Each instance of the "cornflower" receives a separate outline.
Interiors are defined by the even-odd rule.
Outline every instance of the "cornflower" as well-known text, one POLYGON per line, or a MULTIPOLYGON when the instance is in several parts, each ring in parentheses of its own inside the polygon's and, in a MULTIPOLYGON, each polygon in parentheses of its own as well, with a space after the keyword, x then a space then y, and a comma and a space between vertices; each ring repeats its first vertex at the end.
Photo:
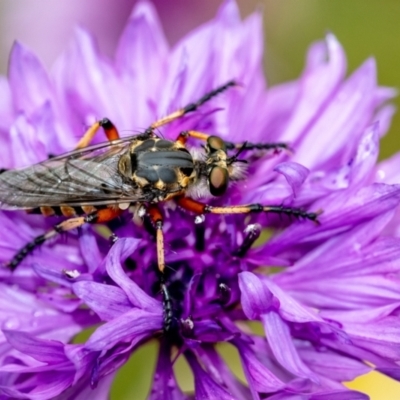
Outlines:
MULTIPOLYGON (((153 231, 137 226, 128 212, 108 225, 115 234, 110 244, 103 230, 87 227, 46 244, 29 255, 13 273, 2 268, 1 395, 5 398, 51 399, 107 398, 114 374, 138 347, 155 338, 159 343, 159 354, 149 399, 189 399, 176 382, 172 367, 177 357, 185 357, 194 375, 195 399, 366 399, 364 394, 346 389, 342 383, 374 369, 398 379, 400 352, 398 260, 400 245, 394 226, 400 195, 393 162, 376 166, 379 138, 387 131, 394 108, 385 103, 394 96, 394 90, 377 86, 374 60, 368 60, 347 79, 344 50, 332 34, 309 48, 305 70, 298 80, 266 89, 262 68, 262 38, 261 15, 257 12, 241 22, 235 2, 226 0, 215 19, 190 33, 171 49, 167 45, 152 5, 143 1, 136 6, 121 37, 113 61, 101 56, 90 33, 78 28, 73 42, 48 76, 33 53, 16 43, 11 54, 9 77, 0 81, 3 97, 0 107, 1 161, 5 169, 27 166, 74 148, 78 131, 102 117, 109 117, 125 137, 144 130, 156 119, 197 99, 210 90, 232 79, 241 84, 210 100, 198 110, 162 128, 157 134, 174 141, 179 133, 188 129, 214 134, 230 142, 289 143, 293 152, 242 151, 248 163, 246 180, 230 187, 224 196, 209 201, 214 205, 258 203, 322 212, 317 223, 268 215, 210 215, 199 219, 169 203, 163 203, 166 263, 166 275, 160 288, 153 231), (218 352, 217 343, 227 342, 239 352, 246 383, 239 380, 218 352), (72 344, 72 337, 89 326, 97 327, 85 343, 72 344), (264 331, 261 336, 248 321, 257 321, 264 331), (252 247, 263 231, 268 237, 252 247), (166 330, 166 317, 171 318, 171 330, 166 330)), ((54 220, 12 211, 1 211, 1 225, 8 234, 1 235, 1 261, 8 262, 21 247, 54 224, 54 220)))

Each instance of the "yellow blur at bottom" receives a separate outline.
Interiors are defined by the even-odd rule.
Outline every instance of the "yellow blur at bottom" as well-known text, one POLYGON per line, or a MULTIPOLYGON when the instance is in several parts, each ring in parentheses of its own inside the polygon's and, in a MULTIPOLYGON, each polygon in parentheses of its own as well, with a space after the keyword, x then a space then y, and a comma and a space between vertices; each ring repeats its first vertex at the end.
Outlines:
POLYGON ((384 375, 377 372, 370 372, 350 382, 345 383, 346 387, 355 390, 365 393, 370 396, 370 400, 400 400, 400 383, 384 375))

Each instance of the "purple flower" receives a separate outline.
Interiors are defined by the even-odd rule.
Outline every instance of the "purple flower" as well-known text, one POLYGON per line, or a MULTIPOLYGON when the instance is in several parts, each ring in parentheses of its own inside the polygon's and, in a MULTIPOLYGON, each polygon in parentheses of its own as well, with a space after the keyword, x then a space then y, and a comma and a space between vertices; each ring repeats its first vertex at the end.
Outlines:
MULTIPOLYGON (((149 399, 190 399, 178 386, 173 371, 173 347, 188 363, 194 375, 195 399, 366 399, 366 395, 346 389, 342 384, 374 368, 399 380, 400 341, 398 313, 400 286, 397 278, 399 238, 393 226, 400 197, 400 190, 393 162, 376 166, 379 140, 389 126, 394 107, 386 104, 395 91, 377 86, 374 60, 368 60, 346 80, 345 52, 332 34, 310 47, 304 72, 298 80, 266 90, 262 69, 261 15, 257 13, 241 22, 234 1, 226 1, 214 20, 194 31, 169 50, 151 4, 138 3, 121 37, 114 60, 109 60, 99 53, 90 34, 77 29, 74 40, 48 76, 35 56, 18 43, 11 54, 9 79, 0 80, 2 92, 0 131, 2 168, 23 167, 74 148, 86 126, 103 117, 109 117, 125 137, 145 130, 154 120, 191 102, 232 79, 241 84, 210 100, 198 110, 160 129, 159 135, 174 141, 182 130, 192 129, 212 134, 236 143, 288 143, 294 152, 243 151, 241 156, 248 161, 247 177, 219 199, 205 199, 216 205, 258 203, 323 211, 318 224, 271 215, 207 215, 204 221, 176 207, 173 202, 163 203, 166 265, 164 281, 161 287, 152 228, 138 226, 128 211, 107 226, 119 237, 111 244, 104 230, 87 227, 44 244, 25 259, 13 274, 5 268, 1 272, 5 305, 2 317, 0 394, 6 398, 107 398, 113 375, 139 346, 153 337, 160 343, 158 360, 149 399), (225 341, 236 349, 241 359, 246 385, 235 376, 214 345, 225 341), (101 323, 84 344, 70 344, 71 338, 81 329, 101 323), (258 321, 266 335, 259 336, 247 321, 258 321), (252 246, 261 233, 269 234, 260 245, 252 246), (172 329, 165 333, 165 319, 170 317, 172 329)), ((9 261, 18 249, 53 225, 56 220, 10 211, 1 211, 0 222, 8 234, 0 236, 1 262, 9 261)), ((194 140, 189 146, 201 148, 194 140)), ((95 142, 104 140, 100 132, 95 142)))

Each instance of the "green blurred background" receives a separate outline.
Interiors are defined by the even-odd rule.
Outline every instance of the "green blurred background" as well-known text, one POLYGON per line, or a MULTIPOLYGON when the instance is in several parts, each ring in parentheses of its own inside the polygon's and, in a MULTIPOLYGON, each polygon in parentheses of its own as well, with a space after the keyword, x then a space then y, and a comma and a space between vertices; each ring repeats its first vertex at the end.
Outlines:
MULTIPOLYGON (((373 56, 377 60, 378 70, 378 82, 382 85, 400 88, 400 1, 393 0, 269 0, 265 3, 266 61, 266 74, 272 84, 296 78, 303 67, 305 51, 310 43, 323 36, 326 31, 330 31, 335 34, 344 47, 348 58, 348 71, 352 72, 368 57, 373 56)), ((400 148, 399 136, 400 132, 400 117, 396 114, 390 133, 382 140, 381 158, 386 158, 400 148)), ((398 106, 399 102, 398 98, 393 102, 398 106)))
MULTIPOLYGON (((265 67, 269 86, 296 78, 303 68, 306 50, 310 43, 323 37, 326 31, 333 32, 345 48, 348 58, 348 71, 351 72, 370 56, 376 57, 378 67, 378 79, 380 84, 400 88, 400 0, 238 0, 239 6, 244 17, 261 5, 264 12, 266 45, 265 67)), ((48 68, 62 51, 72 34, 74 25, 78 23, 88 27, 98 38, 100 49, 110 56, 135 0, 0 0, 0 73, 6 74, 8 54, 13 41, 17 39, 34 50, 48 68)), ((168 39, 171 44, 194 27, 213 17, 221 0, 154 0, 168 39)), ((157 346, 151 343, 138 350, 117 376, 112 393, 112 399, 145 399, 148 391, 155 362, 157 346)), ((347 386, 369 393, 372 400, 391 400, 400 399, 400 384, 373 372, 352 382, 347 386)), ((381 158, 386 158, 399 149, 400 117, 396 115, 389 133, 382 141, 381 158)), ((220 350, 240 376, 242 375, 237 356, 229 346, 221 345, 220 350)), ((193 386, 192 378, 183 363, 178 362, 176 366, 181 383, 186 389, 193 386)))

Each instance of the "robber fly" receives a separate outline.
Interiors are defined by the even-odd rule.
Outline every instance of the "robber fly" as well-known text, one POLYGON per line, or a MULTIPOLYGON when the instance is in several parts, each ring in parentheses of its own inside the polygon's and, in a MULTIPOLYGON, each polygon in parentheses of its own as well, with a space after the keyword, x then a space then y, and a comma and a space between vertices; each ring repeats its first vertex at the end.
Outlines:
MULTIPOLYGON (((182 131, 174 142, 155 135, 157 129, 193 111, 218 94, 235 85, 233 80, 205 94, 198 100, 156 121, 140 135, 121 138, 115 126, 107 119, 96 122, 86 132, 73 151, 23 169, 6 171, 0 174, 0 203, 2 209, 24 209, 47 216, 56 215, 68 217, 47 232, 35 238, 18 251, 7 265, 13 271, 29 253, 49 239, 59 234, 79 227, 86 223, 105 223, 119 216, 131 206, 141 206, 142 216, 147 215, 155 226, 158 270, 163 278, 165 269, 163 227, 163 215, 157 203, 173 200, 181 207, 198 215, 272 212, 297 216, 316 221, 319 213, 307 212, 300 209, 277 205, 268 206, 257 204, 217 207, 202 203, 197 198, 224 195, 231 181, 244 179, 245 160, 238 158, 244 150, 261 149, 284 149, 288 147, 283 143, 248 143, 236 144, 225 141, 219 137, 196 131, 182 131), (101 126, 104 130, 108 141, 100 144, 89 145, 101 126), (190 137, 204 142, 203 150, 188 150, 186 143, 190 137)), ((169 329, 173 317, 167 288, 162 277, 161 290, 164 295, 164 318, 165 330, 169 329)))

